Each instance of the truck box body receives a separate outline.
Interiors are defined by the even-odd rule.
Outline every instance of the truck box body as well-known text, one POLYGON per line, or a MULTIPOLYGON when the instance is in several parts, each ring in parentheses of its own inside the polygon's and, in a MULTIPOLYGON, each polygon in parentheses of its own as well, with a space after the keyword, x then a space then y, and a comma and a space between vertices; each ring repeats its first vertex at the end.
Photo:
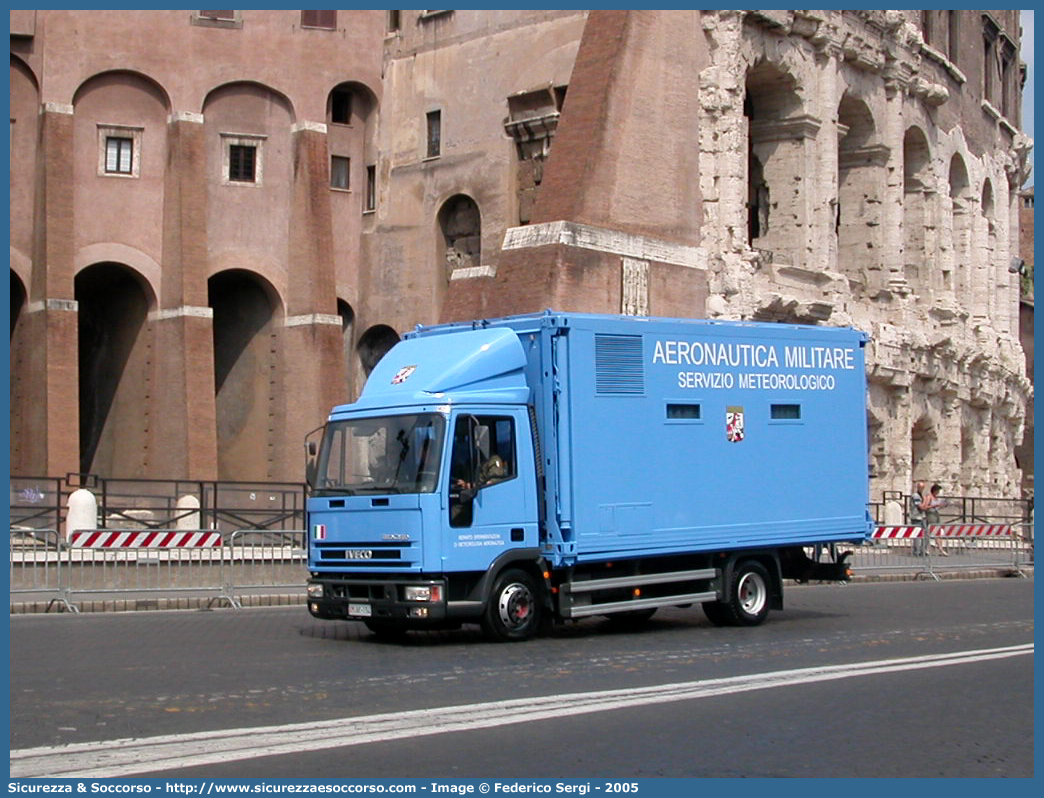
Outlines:
POLYGON ((410 430, 382 431, 383 440, 397 436, 402 446, 389 454, 400 478, 423 451, 424 467, 410 489, 326 492, 320 484, 309 502, 312 574, 410 573, 438 578, 454 572, 487 575, 514 556, 538 558, 550 571, 632 560, 670 563, 672 558, 863 541, 869 530, 864 348, 866 335, 851 329, 774 324, 547 313, 419 328, 390 350, 374 369, 358 402, 332 410, 329 428, 347 420, 406 416, 410 430), (469 502, 467 526, 448 519, 453 501, 451 440, 466 418, 476 432, 496 436, 498 451, 511 459, 509 476, 481 489, 469 502))

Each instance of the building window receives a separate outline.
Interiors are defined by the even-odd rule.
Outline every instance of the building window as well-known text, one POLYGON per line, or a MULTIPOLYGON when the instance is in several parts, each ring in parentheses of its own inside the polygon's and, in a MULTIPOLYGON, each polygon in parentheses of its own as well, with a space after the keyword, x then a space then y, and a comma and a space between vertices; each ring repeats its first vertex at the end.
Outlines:
POLYGON ((230 28, 242 28, 242 22, 239 11, 233 10, 197 10, 193 15, 191 20, 192 24, 205 27, 230 28))
POLYGON ((931 45, 935 45, 932 21, 932 16, 933 12, 929 10, 921 10, 921 26, 922 36, 925 44, 931 45))
POLYGON ((237 134, 222 134, 223 146, 223 184, 248 185, 261 185, 263 176, 263 148, 264 136, 237 134))
POLYGON ((366 167, 367 173, 367 178, 365 202, 364 210, 369 211, 375 210, 376 206, 376 165, 369 165, 366 167))
POLYGON ((426 117, 427 121, 427 140, 426 157, 431 158, 440 156, 441 152, 441 111, 437 110, 428 113, 426 117))
POLYGON ((959 11, 954 10, 950 10, 946 12, 948 16, 948 34, 947 38, 948 50, 947 55, 951 63, 955 65, 959 64, 960 30, 960 20, 959 11))
POLYGON ((301 10, 301 26, 304 27, 326 29, 331 30, 336 29, 337 15, 337 10, 301 10))
POLYGON ((998 66, 998 53, 997 42, 1000 31, 992 19, 984 15, 983 20, 983 99, 995 106, 999 104, 997 100, 998 66))
POLYGON ((1000 111, 1004 117, 1012 120, 1017 118, 1017 87, 1015 63, 1015 47, 1005 40, 1001 49, 1000 58, 1000 111))
POLYGON ((106 162, 105 169, 106 173, 131 174, 133 159, 133 139, 121 137, 110 136, 106 138, 106 162))
POLYGON ((229 166, 228 177, 229 181, 250 182, 255 182, 256 146, 248 145, 231 145, 229 149, 229 166))
POLYGON ((343 89, 335 89, 331 92, 330 109, 330 122, 337 124, 350 124, 352 111, 352 91, 343 89))
POLYGON ((98 127, 99 141, 98 176, 128 177, 137 178, 139 173, 142 128, 106 125, 98 127))
POLYGON ((387 32, 396 32, 400 30, 401 26, 401 10, 389 10, 387 20, 387 32))
POLYGON ((330 184, 331 188, 348 191, 350 187, 350 158, 342 156, 331 156, 331 171, 330 184))

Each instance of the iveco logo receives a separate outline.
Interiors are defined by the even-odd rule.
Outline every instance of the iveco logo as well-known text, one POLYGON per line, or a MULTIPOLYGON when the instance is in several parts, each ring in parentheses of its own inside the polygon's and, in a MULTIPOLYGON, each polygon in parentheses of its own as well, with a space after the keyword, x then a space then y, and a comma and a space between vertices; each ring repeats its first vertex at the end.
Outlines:
POLYGON ((372 558, 373 554, 372 550, 346 550, 345 553, 346 559, 359 560, 367 560, 372 558))

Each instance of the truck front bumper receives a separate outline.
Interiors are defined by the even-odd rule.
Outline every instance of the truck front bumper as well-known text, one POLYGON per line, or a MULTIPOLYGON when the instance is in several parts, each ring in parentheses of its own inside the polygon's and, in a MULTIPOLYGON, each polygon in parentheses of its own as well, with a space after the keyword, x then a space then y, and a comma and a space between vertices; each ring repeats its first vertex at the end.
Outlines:
POLYGON ((307 584, 309 614, 317 618, 371 621, 406 621, 413 625, 437 625, 453 618, 455 608, 446 600, 447 586, 442 579, 412 579, 400 576, 391 578, 354 576, 350 578, 320 575, 311 577, 307 584))

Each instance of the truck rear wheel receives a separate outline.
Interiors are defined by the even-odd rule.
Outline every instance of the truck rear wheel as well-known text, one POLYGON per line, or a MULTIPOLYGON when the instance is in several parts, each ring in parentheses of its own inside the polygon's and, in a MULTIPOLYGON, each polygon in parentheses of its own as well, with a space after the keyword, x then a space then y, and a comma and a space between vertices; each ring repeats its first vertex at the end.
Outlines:
POLYGON ((483 630, 490 639, 500 642, 511 642, 525 640, 533 636, 540 627, 541 605, 539 590, 533 577, 521 570, 511 569, 499 575, 490 594, 481 623, 483 630))
POLYGON ((762 564, 754 560, 746 560, 737 564, 731 574, 725 600, 716 602, 705 603, 703 607, 705 614, 712 623, 719 626, 756 626, 763 622, 769 613, 770 583, 769 574, 762 564))

